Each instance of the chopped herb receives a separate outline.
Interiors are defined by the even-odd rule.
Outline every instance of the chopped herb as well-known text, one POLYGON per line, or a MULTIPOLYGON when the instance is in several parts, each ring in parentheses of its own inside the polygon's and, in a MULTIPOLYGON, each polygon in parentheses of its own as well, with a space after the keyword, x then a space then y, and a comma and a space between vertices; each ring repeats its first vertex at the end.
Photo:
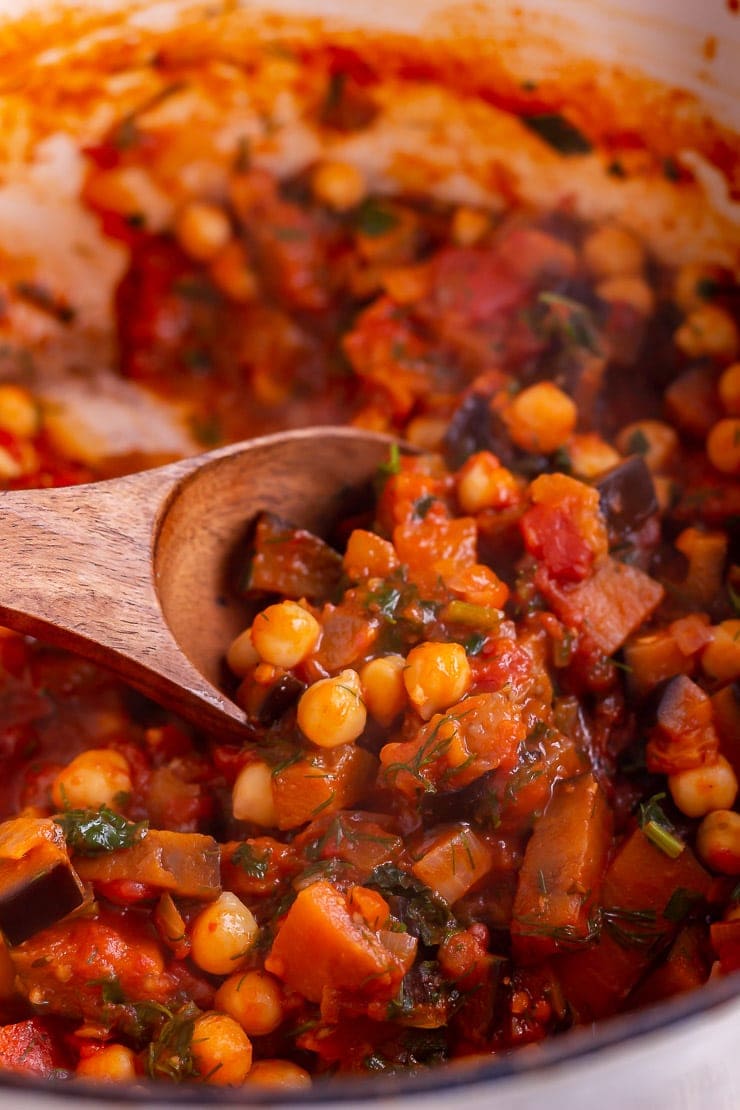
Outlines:
POLYGON ((148 821, 132 822, 103 805, 98 810, 90 809, 70 809, 55 817, 55 821, 63 830, 67 843, 71 850, 80 855, 90 856, 132 847, 145 837, 148 829, 148 821))
POLYGON ((478 655, 485 644, 487 638, 485 634, 481 633, 474 633, 462 643, 468 656, 474 656, 478 655))
POLYGON ((142 134, 138 126, 135 115, 133 113, 124 117, 115 129, 112 138, 113 145, 120 151, 128 150, 137 145, 140 140, 142 134))
POLYGON ((213 415, 202 419, 194 417, 190 422, 190 427, 193 435, 198 442, 204 446, 208 447, 212 447, 221 443, 223 439, 223 430, 220 421, 217 416, 213 415))
POLYGON ((604 928, 621 947, 630 948, 651 948, 663 934, 657 923, 657 916, 654 910, 632 910, 619 907, 610 907, 602 910, 602 923, 604 928))
POLYGON ((740 592, 733 588, 732 584, 728 581, 727 586, 727 591, 733 611, 736 617, 740 617, 740 592))
POLYGON ((389 450, 389 456, 387 461, 378 465, 378 476, 382 481, 386 480, 390 477, 400 473, 401 463, 400 449, 398 443, 391 443, 389 450))
POLYGON ((640 825, 645 836, 658 848, 671 859, 677 859, 685 849, 685 843, 675 835, 675 829, 660 806, 660 802, 666 798, 665 793, 659 793, 651 797, 647 802, 640 805, 640 825))
POLYGON ((623 165, 619 159, 614 159, 607 165, 606 172, 611 176, 620 179, 625 179, 628 175, 623 165))
POLYGON ((576 126, 559 113, 544 113, 521 117, 523 124, 536 134, 551 147, 560 153, 567 156, 591 153, 592 144, 576 126))
POLYGON ((195 1020, 200 1012, 194 1004, 188 1003, 175 1014, 164 1010, 167 1017, 156 1038, 149 1045, 145 1062, 147 1074, 153 1079, 166 1079, 177 1082, 196 1077, 198 1073, 192 1053, 192 1042, 195 1020))
POLYGON ((703 900, 702 895, 698 892, 679 887, 672 894, 663 912, 663 917, 672 923, 677 924, 681 923, 692 913, 703 900))
POLYGON ((440 896, 413 875, 390 864, 382 864, 374 869, 364 885, 377 890, 388 899, 393 915, 406 925, 408 932, 417 937, 425 944, 432 945, 439 944, 451 930, 458 927, 447 905, 440 896))
POLYGON ((262 854, 257 853, 251 844, 244 842, 234 851, 230 861, 239 867, 248 877, 261 880, 265 879, 269 871, 270 853, 266 851, 262 854))
POLYGON ((363 235, 370 238, 377 238, 387 234, 397 226, 399 217, 379 200, 370 197, 361 206, 356 214, 355 225, 358 232, 363 235))
POLYGON ((642 456, 647 455, 650 449, 650 443, 642 430, 638 428, 630 434, 627 443, 629 452, 642 456))
POLYGON ((561 472, 567 475, 571 474, 572 470, 572 460, 567 448, 561 446, 551 456, 552 465, 561 472))
POLYGON ((123 1004, 127 1001, 120 982, 116 976, 106 978, 100 978, 87 981, 88 986, 100 985, 101 989, 101 998, 104 1004, 117 1005, 123 1004))
POLYGON ((432 506, 437 499, 432 495, 426 495, 416 500, 413 504, 413 510, 416 517, 421 520, 426 518, 432 506))
POLYGON ((503 616, 502 611, 493 607, 480 605, 460 600, 453 600, 444 605, 439 614, 439 619, 443 621, 481 628, 487 631, 495 631, 499 629, 503 616))
MULTIPOLYGON (((313 818, 328 808, 335 800, 335 792, 331 792, 328 797, 313 810, 311 812, 310 816, 313 818)), ((311 777, 317 777, 316 775, 311 777)))
POLYGON ((523 91, 528 92, 533 92, 537 90, 538 86, 538 82, 530 79, 526 79, 521 82, 520 86, 523 91))
POLYGON ((538 302, 552 309, 545 324, 550 330, 560 334, 562 338, 574 346, 583 348, 597 355, 602 353, 597 330, 591 313, 587 307, 580 302, 556 292, 546 291, 538 294, 538 302))
POLYGON ((172 290, 175 295, 190 301, 212 305, 219 305, 222 301, 221 295, 216 287, 203 277, 188 277, 179 279, 172 285, 172 290))

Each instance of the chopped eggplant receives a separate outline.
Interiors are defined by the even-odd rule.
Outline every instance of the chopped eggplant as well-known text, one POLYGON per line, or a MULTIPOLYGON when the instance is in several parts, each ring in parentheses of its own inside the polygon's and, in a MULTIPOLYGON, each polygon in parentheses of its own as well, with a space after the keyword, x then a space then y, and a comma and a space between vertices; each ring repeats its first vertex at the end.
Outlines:
POLYGON ((260 724, 268 727, 278 721, 297 701, 301 694, 306 689, 305 684, 288 672, 280 678, 274 685, 270 687, 260 708, 258 716, 260 724))
POLYGON ((9 944, 15 946, 64 917, 84 902, 84 888, 71 864, 62 830, 50 819, 19 817, 0 826, 0 926, 9 944))
POLYGON ((494 771, 488 771, 460 789, 443 793, 432 793, 423 795, 421 803, 421 813, 425 821, 443 822, 474 819, 485 825, 496 822, 498 811, 498 799, 493 789, 494 771))
POLYGON ((270 513, 262 513, 258 519, 254 539, 252 557, 240 584, 240 592, 246 596, 274 592, 296 600, 303 598, 318 600, 328 599, 334 592, 342 572, 342 557, 323 540, 307 530, 296 528, 270 513))
POLYGON ((600 507, 607 521, 610 543, 619 545, 630 542, 649 519, 658 514, 658 505, 652 476, 643 458, 634 454, 599 476, 594 483, 600 494, 600 507))
POLYGON ((151 829, 145 838, 132 847, 92 857, 81 858, 76 862, 80 875, 84 880, 103 883, 125 880, 147 884, 155 889, 188 898, 206 901, 214 900, 221 893, 219 845, 212 837, 195 833, 185 833, 151 829))

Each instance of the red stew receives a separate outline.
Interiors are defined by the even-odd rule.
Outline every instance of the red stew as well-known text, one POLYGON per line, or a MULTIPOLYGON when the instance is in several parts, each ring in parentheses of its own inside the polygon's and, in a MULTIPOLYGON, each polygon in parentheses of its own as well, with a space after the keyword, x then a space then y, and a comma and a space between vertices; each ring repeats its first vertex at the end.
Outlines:
MULTIPOLYGON (((244 745, 196 733, 92 666, 7 632, 0 637, 0 749, 4 757, 0 835, 0 1066, 25 1074, 297 1086, 333 1073, 398 1073, 474 1054, 496 1054, 693 988, 740 965, 740 815, 735 808, 740 761, 740 485, 740 288, 716 266, 667 270, 624 228, 514 210, 503 217, 414 197, 373 197, 354 168, 330 163, 282 184, 244 159, 233 171, 228 202, 192 202, 171 231, 154 234, 98 206, 110 234, 126 237, 132 255, 116 296, 120 373, 188 406, 193 428, 206 445, 311 422, 347 421, 405 436, 422 454, 388 458, 373 509, 319 538, 265 514, 239 582, 254 618, 225 654, 250 725, 244 745)), ((26 389, 0 385, 0 463, 8 486, 63 484, 95 477, 54 447, 26 389)), ((96 176, 138 155, 117 136, 92 153, 88 193, 95 197, 96 176)), ((373 117, 366 90, 349 82, 338 127, 360 129, 373 117)))

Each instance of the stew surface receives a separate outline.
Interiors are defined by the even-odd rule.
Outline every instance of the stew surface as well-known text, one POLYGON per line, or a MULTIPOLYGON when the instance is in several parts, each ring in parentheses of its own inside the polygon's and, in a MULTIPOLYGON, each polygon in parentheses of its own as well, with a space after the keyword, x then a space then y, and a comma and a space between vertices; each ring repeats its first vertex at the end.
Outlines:
MULTIPOLYGON (((735 808, 740 770, 740 286, 717 264, 668 266, 618 222, 586 222, 565 205, 555 213, 446 204, 417 192, 376 196, 356 165, 327 159, 281 182, 238 146, 225 195, 188 200, 164 229, 151 230, 131 202, 132 167, 170 155, 129 115, 89 152, 84 196, 108 237, 126 243, 129 261, 115 293, 120 373, 176 405, 203 447, 282 428, 335 421, 399 434, 420 452, 391 455, 377 478, 375 500, 319 538, 267 514, 256 520, 233 587, 245 599, 245 631, 224 650, 228 689, 250 717, 244 745, 195 732, 91 665, 5 630, 0 633, 0 929, 0 1065, 10 1071, 46 1076, 301 1087, 332 1073, 394 1074, 472 1055, 494 1055, 694 988, 740 967, 740 815, 735 808)), ((54 416, 23 384, 0 384, 0 473, 9 489, 85 482, 108 471, 67 451, 54 416)), ((364 73, 335 66, 314 108, 323 126, 345 136, 371 126, 376 108, 364 73)), ((527 125, 565 158, 588 151, 588 139, 561 115, 538 113, 527 125)), ((71 305, 32 283, 17 291, 35 310, 63 317, 71 305)), ((613 176, 629 175, 629 163, 614 159, 613 176)))

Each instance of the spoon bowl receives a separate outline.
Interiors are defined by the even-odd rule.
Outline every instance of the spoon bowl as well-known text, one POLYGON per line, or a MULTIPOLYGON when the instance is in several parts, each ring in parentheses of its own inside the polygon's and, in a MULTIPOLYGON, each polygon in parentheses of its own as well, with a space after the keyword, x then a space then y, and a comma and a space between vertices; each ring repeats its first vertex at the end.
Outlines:
POLYGON ((266 436, 122 478, 62 489, 0 493, 0 624, 78 653, 111 669, 142 692, 207 729, 244 733, 246 714, 219 688, 225 649, 245 625, 244 607, 231 589, 230 572, 256 515, 265 509, 300 527, 324 534, 347 508, 350 498, 371 481, 395 441, 389 437, 348 428, 321 427, 266 436))

